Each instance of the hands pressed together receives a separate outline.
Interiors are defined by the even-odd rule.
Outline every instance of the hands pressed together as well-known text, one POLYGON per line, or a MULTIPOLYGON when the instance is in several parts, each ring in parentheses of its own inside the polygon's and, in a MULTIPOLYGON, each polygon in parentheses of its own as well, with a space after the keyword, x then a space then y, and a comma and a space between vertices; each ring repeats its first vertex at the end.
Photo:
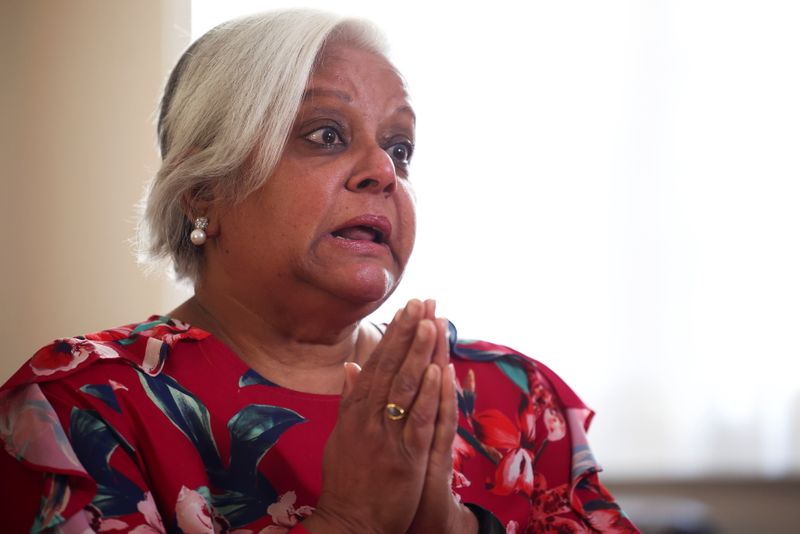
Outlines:
POLYGON ((475 515, 452 494, 450 483, 452 472, 452 445, 456 432, 458 415, 454 371, 449 363, 448 324, 446 320, 435 318, 435 302, 412 300, 395 315, 384 336, 361 371, 356 364, 345 364, 345 383, 338 421, 327 443, 323 460, 323 485, 316 511, 302 524, 313 533, 474 533, 479 529, 475 515), (406 410, 402 418, 390 418, 387 407, 390 402, 406 410))

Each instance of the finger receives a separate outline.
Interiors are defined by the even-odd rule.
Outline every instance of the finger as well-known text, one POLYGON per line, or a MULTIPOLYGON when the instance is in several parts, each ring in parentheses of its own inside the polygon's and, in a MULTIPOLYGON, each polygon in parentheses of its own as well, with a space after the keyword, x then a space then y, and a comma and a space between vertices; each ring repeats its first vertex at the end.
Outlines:
POLYGON ((436 341, 437 329, 432 320, 422 319, 417 326, 415 338, 401 367, 394 375, 390 388, 385 397, 375 397, 379 407, 383 407, 387 401, 397 404, 405 409, 409 409, 422 385, 423 377, 431 360, 436 341))
POLYGON ((398 322, 406 307, 404 307, 397 310, 392 320, 388 324, 384 332, 383 336, 389 335, 393 329, 393 325, 398 322))
POLYGON ((453 364, 448 364, 444 375, 441 381, 439 409, 431 452, 431 466, 440 469, 446 470, 447 474, 452 468, 452 447, 457 429, 458 421, 457 400, 455 382, 455 374, 453 364))
POLYGON ((361 367, 355 362, 347 362, 343 364, 344 377, 344 381, 342 395, 343 398, 347 398, 352 392, 355 386, 356 379, 361 371, 361 367))
POLYGON ((440 395, 441 369, 436 365, 428 365, 426 369, 420 390, 412 406, 406 423, 403 429, 404 442, 411 453, 429 452, 436 424, 440 395))
POLYGON ((436 305, 436 301, 432 299, 428 299, 424 301, 424 318, 431 319, 435 319, 436 305))
POLYGON ((369 396, 373 403, 381 406, 385 404, 392 381, 404 362, 416 337, 418 324, 422 318, 424 304, 418 300, 411 300, 394 326, 391 337, 384 337, 365 366, 365 373, 370 365, 370 373, 369 377, 371 383, 369 396))
MULTIPOLYGON (((396 353, 404 355, 413 340, 414 330, 410 328, 415 322, 408 320, 409 308, 414 315, 414 301, 410 301, 407 305, 396 312, 383 337, 365 364, 358 378, 355 382, 353 390, 347 398, 343 399, 342 408, 369 396, 373 383, 373 379, 380 364, 392 369, 395 365, 391 362, 385 362, 381 364, 382 359, 396 353)), ((416 301, 416 305, 421 305, 420 301, 416 301)))
POLYGON ((440 366, 444 373, 445 372, 450 359, 449 348, 449 324, 447 320, 448 319, 441 318, 436 319, 437 333, 436 342, 432 362, 440 366))

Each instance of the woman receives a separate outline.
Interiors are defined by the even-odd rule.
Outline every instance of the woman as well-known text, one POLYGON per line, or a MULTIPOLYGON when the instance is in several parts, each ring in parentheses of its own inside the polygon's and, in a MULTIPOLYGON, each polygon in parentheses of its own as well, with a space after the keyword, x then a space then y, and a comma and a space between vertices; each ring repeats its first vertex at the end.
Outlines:
POLYGON ((386 58, 381 36, 369 24, 305 10, 261 14, 225 24, 207 33, 187 50, 170 77, 162 103, 159 127, 163 164, 149 191, 144 223, 151 256, 170 258, 178 275, 194 281, 195 295, 168 315, 87 336, 58 340, 38 352, 1 390, 0 431, 7 453, 0 456, 4 494, 2 516, 10 531, 252 532, 453 532, 636 531, 600 484, 584 432, 592 412, 545 366, 506 348, 482 342, 456 342, 454 327, 436 315, 434 302, 411 300, 384 329, 361 321, 395 290, 411 253, 415 234, 414 199, 408 176, 413 151, 415 118, 402 79, 386 58))

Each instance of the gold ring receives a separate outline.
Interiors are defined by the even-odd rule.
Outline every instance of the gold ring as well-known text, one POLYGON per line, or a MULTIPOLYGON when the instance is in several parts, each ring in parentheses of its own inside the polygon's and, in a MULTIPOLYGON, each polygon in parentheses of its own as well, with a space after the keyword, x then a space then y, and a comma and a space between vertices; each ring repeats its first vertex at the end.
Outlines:
POLYGON ((390 420, 395 421, 401 420, 405 418, 407 414, 405 409, 398 405, 390 402, 386 404, 385 411, 386 409, 387 416, 390 420))

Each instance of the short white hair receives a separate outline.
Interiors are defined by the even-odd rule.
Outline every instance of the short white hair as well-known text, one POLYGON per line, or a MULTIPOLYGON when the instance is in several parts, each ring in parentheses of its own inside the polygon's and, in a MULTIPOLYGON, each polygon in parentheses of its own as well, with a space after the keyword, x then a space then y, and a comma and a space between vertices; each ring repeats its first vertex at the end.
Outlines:
POLYGON ((140 259, 150 261, 171 260, 176 277, 197 281, 203 265, 202 247, 193 246, 189 238, 193 225, 189 217, 205 215, 191 212, 192 200, 211 200, 235 204, 263 185, 278 162, 299 108, 306 85, 325 44, 346 44, 386 57, 387 47, 383 34, 371 23, 314 10, 282 10, 254 15, 223 23, 203 35, 184 52, 169 77, 161 103, 158 124, 162 165, 146 191, 139 235, 140 259))

